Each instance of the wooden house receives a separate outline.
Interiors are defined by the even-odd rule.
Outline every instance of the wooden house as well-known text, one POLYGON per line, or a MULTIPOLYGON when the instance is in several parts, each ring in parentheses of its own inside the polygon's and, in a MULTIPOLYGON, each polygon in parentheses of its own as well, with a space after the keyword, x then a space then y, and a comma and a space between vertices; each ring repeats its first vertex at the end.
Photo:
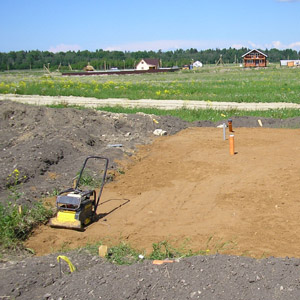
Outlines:
POLYGON ((139 70, 151 70, 159 69, 159 59, 155 59, 147 58, 148 59, 143 59, 137 64, 136 69, 139 70))
POLYGON ((256 49, 253 49, 246 53, 242 56, 244 63, 244 67, 266 67, 267 65, 267 55, 256 49))

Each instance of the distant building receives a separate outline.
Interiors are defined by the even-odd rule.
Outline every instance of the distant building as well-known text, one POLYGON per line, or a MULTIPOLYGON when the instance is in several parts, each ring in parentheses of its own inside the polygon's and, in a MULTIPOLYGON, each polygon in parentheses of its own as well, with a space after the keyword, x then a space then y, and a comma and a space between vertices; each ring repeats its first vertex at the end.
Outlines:
POLYGON ((244 67, 266 67, 267 65, 267 55, 256 49, 252 49, 254 50, 251 50, 242 56, 242 57, 244 61, 244 67))
POLYGON ((280 60, 280 65, 283 66, 293 67, 294 66, 300 66, 300 60, 280 60))
POLYGON ((94 71, 94 68, 91 64, 90 66, 90 62, 88 62, 88 64, 86 67, 85 66, 83 70, 86 71, 94 71))
POLYGON ((137 64, 136 69, 139 70, 144 70, 155 69, 159 69, 159 59, 154 59, 146 58, 148 59, 143 59, 137 64))
POLYGON ((203 64, 199 61, 195 61, 193 64, 193 68, 199 68, 203 66, 203 64))

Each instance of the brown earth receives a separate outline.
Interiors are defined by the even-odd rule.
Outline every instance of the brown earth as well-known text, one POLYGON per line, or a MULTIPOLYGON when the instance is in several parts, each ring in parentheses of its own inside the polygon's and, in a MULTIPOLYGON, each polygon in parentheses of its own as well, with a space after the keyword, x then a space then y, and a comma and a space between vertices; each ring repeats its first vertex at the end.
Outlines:
POLYGON ((136 248, 150 250, 152 243, 167 240, 178 246, 185 244, 193 250, 207 250, 210 254, 222 249, 222 253, 249 256, 260 258, 264 256, 290 257, 300 257, 299 197, 300 161, 296 159, 300 149, 300 131, 296 129, 235 128, 236 155, 230 156, 228 140, 223 141, 222 129, 214 128, 190 128, 171 136, 158 138, 152 145, 142 146, 137 154, 128 162, 123 175, 119 175, 116 181, 110 183, 105 186, 98 213, 103 214, 103 218, 88 227, 85 232, 51 228, 46 226, 39 228, 27 242, 27 247, 34 249, 38 255, 43 255, 65 247, 73 248, 101 240, 110 245, 122 240, 128 242, 136 248))

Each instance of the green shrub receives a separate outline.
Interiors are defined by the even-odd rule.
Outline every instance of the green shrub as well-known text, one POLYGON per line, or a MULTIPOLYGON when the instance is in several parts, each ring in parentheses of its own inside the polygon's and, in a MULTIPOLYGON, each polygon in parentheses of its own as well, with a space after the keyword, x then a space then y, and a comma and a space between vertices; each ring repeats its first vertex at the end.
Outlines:
POLYGON ((106 257, 110 262, 120 265, 129 265, 134 263, 138 261, 139 259, 139 253, 128 245, 129 244, 124 243, 120 243, 120 244, 109 249, 109 250, 106 257))
POLYGON ((172 246, 166 241, 160 241, 162 242, 154 243, 153 242, 152 248, 153 246, 153 250, 149 257, 150 259, 154 259, 161 260, 168 258, 177 258, 183 255, 180 251, 176 249, 172 246))

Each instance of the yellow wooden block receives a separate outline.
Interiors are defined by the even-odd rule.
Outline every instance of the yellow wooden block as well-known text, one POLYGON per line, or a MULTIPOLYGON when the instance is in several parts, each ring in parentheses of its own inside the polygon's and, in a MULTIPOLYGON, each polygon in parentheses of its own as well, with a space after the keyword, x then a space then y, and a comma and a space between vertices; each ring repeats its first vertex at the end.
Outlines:
POLYGON ((99 249, 99 256, 104 258, 106 255, 108 251, 108 247, 105 245, 100 245, 98 251, 99 249))

